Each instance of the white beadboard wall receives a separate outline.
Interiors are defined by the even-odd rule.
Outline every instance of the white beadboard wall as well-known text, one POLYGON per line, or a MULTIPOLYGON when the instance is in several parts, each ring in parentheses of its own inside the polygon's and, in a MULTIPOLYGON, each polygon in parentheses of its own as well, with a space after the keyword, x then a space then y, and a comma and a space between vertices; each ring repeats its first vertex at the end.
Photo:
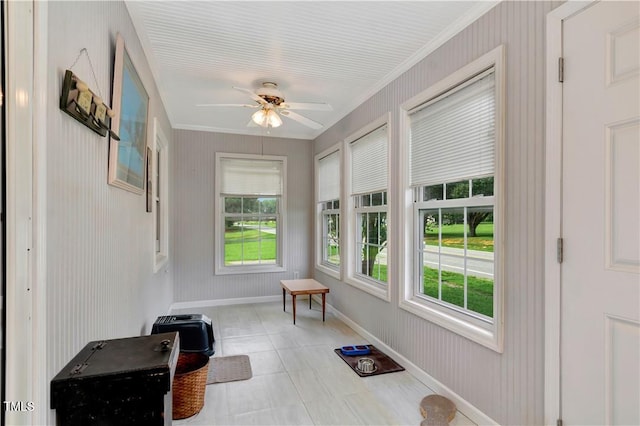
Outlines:
POLYGON ((311 210, 313 181, 312 162, 312 142, 308 140, 248 136, 185 130, 174 130, 171 163, 171 188, 172 199, 170 244, 174 262, 174 302, 201 302, 242 298, 276 296, 281 294, 280 279, 293 279, 294 271, 298 271, 301 277, 308 277, 311 272, 310 265, 312 242, 311 210), (287 244, 286 251, 287 271, 280 273, 243 274, 215 276, 214 271, 214 214, 215 152, 275 155, 287 156, 287 244))
MULTIPOLYGON (((511 425, 543 424, 544 330, 543 302, 544 130, 545 15, 561 2, 530 2, 502 2, 478 20, 386 87, 316 139, 313 153, 318 153, 389 111, 392 111, 392 144, 398 144, 398 129, 396 125, 400 104, 478 57, 502 44, 506 46, 506 160, 505 315, 504 354, 499 354, 398 308, 398 282, 393 282, 390 304, 315 270, 315 277, 330 287, 329 301, 334 307, 500 424, 511 425)), ((392 184, 397 188, 400 183, 392 168, 392 184)), ((393 151, 392 164, 398 164, 397 151, 393 151)), ((395 238, 391 243, 396 251, 400 245, 395 238)), ((402 205, 396 192, 395 206, 402 205)), ((391 273, 397 275, 397 264, 391 273)), ((398 207, 396 216, 402 213, 398 207)))
POLYGON ((96 84, 87 58, 82 56, 72 70, 94 90, 99 90, 110 105, 116 34, 120 32, 131 57, 150 97, 148 141, 152 141, 154 116, 166 135, 171 135, 171 127, 147 62, 125 6, 123 2, 92 1, 88 2, 48 2, 48 67, 47 86, 46 163, 47 233, 46 237, 47 317, 47 372, 50 380, 88 341, 148 334, 156 317, 167 312, 173 299, 169 265, 154 275, 154 248, 153 215, 145 211, 145 196, 131 193, 107 184, 108 138, 99 136, 61 111, 58 106, 65 70, 72 66, 82 48, 87 48, 97 79, 96 84))

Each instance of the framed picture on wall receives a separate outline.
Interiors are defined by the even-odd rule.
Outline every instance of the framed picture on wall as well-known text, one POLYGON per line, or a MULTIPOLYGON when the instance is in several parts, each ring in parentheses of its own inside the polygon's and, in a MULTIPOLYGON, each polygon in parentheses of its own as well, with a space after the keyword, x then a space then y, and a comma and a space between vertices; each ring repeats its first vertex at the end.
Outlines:
POLYGON ((110 138, 108 183, 117 187, 139 194, 144 193, 145 180, 148 112, 149 106, 149 97, 135 68, 127 52, 122 36, 118 33, 116 41, 116 48, 114 66, 114 77, 112 103, 112 108, 116 113, 111 122, 111 128, 115 134, 120 135, 120 141, 110 138))

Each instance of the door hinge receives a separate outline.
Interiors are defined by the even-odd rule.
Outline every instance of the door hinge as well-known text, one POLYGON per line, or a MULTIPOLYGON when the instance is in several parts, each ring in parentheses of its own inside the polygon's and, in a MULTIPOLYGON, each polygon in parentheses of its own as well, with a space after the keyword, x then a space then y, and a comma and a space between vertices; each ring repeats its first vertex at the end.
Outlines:
POLYGON ((562 419, 557 419, 557 426, 563 426, 563 422, 562 419))
POLYGON ((563 238, 558 238, 557 241, 557 261, 558 263, 562 263, 563 261, 563 238))
POLYGON ((564 81, 564 59, 563 57, 559 57, 558 62, 558 81, 561 83, 565 82, 564 81))

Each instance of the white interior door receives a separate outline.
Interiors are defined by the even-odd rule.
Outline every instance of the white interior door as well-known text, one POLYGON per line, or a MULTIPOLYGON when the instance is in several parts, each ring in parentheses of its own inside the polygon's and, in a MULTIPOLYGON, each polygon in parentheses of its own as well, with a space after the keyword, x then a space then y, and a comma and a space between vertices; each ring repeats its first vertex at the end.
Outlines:
POLYGON ((562 230, 564 241, 564 260, 561 271, 561 407, 563 424, 640 424, 640 83, 640 2, 597 2, 563 22, 563 55, 565 62, 563 93, 562 230))

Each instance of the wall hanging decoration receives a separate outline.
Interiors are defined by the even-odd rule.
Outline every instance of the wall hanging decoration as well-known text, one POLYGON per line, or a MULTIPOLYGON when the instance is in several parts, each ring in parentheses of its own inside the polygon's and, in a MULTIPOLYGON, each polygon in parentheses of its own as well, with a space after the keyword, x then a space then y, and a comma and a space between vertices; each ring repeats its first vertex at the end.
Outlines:
POLYGON ((111 121, 111 131, 119 136, 119 140, 111 136, 109 152, 109 164, 108 183, 123 189, 139 194, 144 193, 145 181, 145 175, 149 97, 126 49, 122 36, 118 33, 116 41, 116 49, 114 65, 114 77, 112 103, 113 109, 117 112, 111 121))
POLYGON ((82 48, 73 65, 65 73, 60 101, 60 109, 103 137, 110 133, 112 139, 119 140, 118 134, 110 129, 111 119, 116 113, 103 102, 102 96, 89 55, 86 48, 82 48), (88 85, 77 76, 72 70, 84 52, 89 62, 96 86, 98 90, 98 94, 91 90, 88 85))

